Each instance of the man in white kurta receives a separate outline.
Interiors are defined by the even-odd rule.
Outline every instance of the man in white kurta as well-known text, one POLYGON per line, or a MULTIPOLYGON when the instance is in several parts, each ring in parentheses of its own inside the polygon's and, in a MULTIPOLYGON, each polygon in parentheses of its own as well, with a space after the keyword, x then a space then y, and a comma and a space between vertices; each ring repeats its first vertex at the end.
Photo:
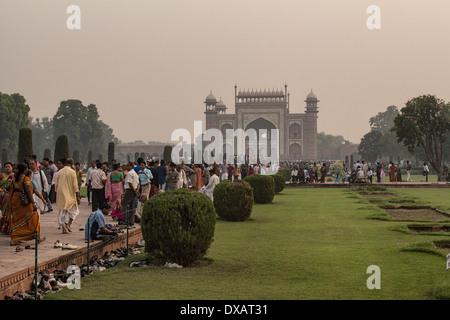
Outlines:
POLYGON ((213 192, 216 185, 220 183, 220 181, 219 177, 215 174, 214 170, 210 170, 210 172, 211 176, 210 176, 208 184, 200 189, 200 192, 204 193, 206 195, 213 201, 213 192))
POLYGON ((79 190, 75 170, 72 168, 73 164, 73 159, 67 159, 64 167, 58 171, 55 183, 56 201, 56 205, 59 211, 58 214, 58 222, 62 229, 62 233, 67 234, 65 233, 71 232, 71 225, 76 217, 79 213, 78 205, 80 204, 79 190))

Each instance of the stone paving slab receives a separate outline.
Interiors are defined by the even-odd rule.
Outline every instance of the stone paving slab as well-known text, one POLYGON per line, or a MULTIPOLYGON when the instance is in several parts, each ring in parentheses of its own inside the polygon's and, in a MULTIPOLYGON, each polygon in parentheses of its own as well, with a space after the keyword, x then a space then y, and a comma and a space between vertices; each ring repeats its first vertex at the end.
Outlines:
MULTIPOLYGON (((80 212, 72 224, 72 232, 68 234, 62 234, 62 230, 58 229, 57 216, 57 211, 55 208, 51 213, 40 214, 41 235, 47 239, 38 246, 38 264, 68 254, 73 253, 73 250, 54 249, 55 240, 59 240, 63 243, 68 243, 79 248, 87 247, 84 238, 85 231, 80 231, 80 228, 84 229, 88 217, 92 211, 90 206, 88 205, 87 198, 82 198, 79 208, 80 212)), ((16 246, 10 246, 10 236, 0 233, 0 279, 6 276, 13 274, 26 268, 34 266, 35 262, 35 249, 26 249, 24 248, 28 245, 34 248, 35 244, 35 240, 26 241, 19 246, 24 250, 16 253, 16 246)), ((105 223, 114 225, 118 223, 112 219, 111 216, 105 216, 105 223)), ((94 241, 92 244, 100 243, 102 241, 94 241)))

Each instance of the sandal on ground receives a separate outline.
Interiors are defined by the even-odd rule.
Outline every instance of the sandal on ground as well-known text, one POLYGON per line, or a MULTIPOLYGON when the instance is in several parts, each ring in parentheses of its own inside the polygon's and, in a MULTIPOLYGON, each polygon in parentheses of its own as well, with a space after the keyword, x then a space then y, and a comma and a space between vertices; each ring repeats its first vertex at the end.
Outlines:
POLYGON ((24 251, 22 250, 24 249, 19 246, 17 246, 15 250, 17 252, 24 251))

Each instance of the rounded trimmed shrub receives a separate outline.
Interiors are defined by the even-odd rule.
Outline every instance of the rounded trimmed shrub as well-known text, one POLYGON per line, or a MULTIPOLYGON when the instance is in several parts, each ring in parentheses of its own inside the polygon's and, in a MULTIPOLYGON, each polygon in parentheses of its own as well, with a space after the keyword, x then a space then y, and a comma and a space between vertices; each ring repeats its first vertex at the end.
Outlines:
POLYGON ((145 251, 150 254, 167 262, 176 263, 183 266, 188 266, 200 259, 205 255, 213 240, 216 220, 216 212, 213 204, 209 197, 197 191, 185 189, 177 189, 173 191, 168 191, 154 196, 147 201, 144 205, 141 221, 142 234, 145 241, 145 251))
POLYGON ((282 174, 284 176, 285 180, 286 181, 290 181, 291 179, 291 172, 292 170, 284 168, 283 169, 279 169, 277 173, 278 174, 282 174))
POLYGON ((277 173, 271 176, 273 177, 275 184, 275 194, 277 194, 283 191, 285 187, 285 178, 284 174, 280 173, 277 173))
POLYGON ((215 186, 213 194, 213 201, 216 212, 222 219, 229 221, 247 221, 250 217, 254 200, 252 188, 250 184, 242 180, 236 180, 232 181, 228 180, 224 180, 215 186))
POLYGON ((269 175, 254 174, 246 177, 244 181, 250 184, 253 190, 254 202, 260 204, 264 204, 271 203, 274 197, 275 193, 275 183, 273 178, 269 175))

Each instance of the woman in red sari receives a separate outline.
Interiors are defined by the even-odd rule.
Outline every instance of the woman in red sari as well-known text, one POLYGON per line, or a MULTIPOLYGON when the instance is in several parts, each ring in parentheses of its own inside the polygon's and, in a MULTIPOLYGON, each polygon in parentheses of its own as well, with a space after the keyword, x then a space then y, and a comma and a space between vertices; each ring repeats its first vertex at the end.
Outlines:
POLYGON ((27 164, 22 163, 17 166, 17 171, 15 174, 10 190, 8 207, 11 219, 11 240, 10 245, 14 246, 19 244, 23 241, 34 239, 36 231, 40 243, 45 240, 45 238, 41 239, 40 234, 40 227, 39 216, 33 194, 33 185, 29 177, 25 176, 28 170, 27 164), (20 196, 22 188, 29 200, 29 205, 23 205, 20 201, 20 196))
POLYGON ((195 163, 193 167, 195 178, 195 185, 193 182, 193 189, 196 190, 200 190, 203 186, 202 171, 200 167, 196 164, 195 163))

